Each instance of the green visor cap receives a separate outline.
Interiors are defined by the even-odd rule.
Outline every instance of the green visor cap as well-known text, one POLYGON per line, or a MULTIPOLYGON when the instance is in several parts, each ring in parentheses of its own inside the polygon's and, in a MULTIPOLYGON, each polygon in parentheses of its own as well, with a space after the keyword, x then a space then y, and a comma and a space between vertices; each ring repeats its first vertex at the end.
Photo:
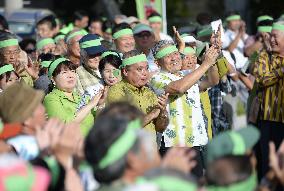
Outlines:
POLYGON ((248 126, 237 131, 228 131, 221 133, 210 141, 207 147, 207 164, 217 159, 227 155, 244 155, 248 150, 252 149, 255 144, 256 144, 260 137, 260 133, 259 132, 256 128, 252 126, 248 126))
POLYGON ((204 28, 197 33, 197 38, 203 37, 206 36, 211 36, 213 32, 212 27, 210 26, 208 26, 204 28))

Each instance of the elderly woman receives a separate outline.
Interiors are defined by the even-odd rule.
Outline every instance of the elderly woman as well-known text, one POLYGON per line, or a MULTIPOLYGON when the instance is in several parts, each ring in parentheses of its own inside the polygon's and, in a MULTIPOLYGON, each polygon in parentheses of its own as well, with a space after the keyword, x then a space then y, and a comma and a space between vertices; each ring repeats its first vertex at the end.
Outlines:
POLYGON ((18 75, 15 71, 12 65, 10 64, 6 65, 4 65, 0 67, 0 92, 1 92, 11 85, 16 82, 20 79, 18 75))
POLYGON ((88 104, 79 110, 77 110, 78 105, 81 99, 78 93, 74 91, 76 84, 76 80, 75 65, 67 59, 61 57, 57 57, 50 65, 48 71, 48 75, 51 79, 55 86, 52 92, 47 95, 44 100, 44 104, 48 115, 48 117, 57 117, 65 122, 75 122, 80 123, 81 130, 83 135, 86 135, 92 126, 94 122, 94 116, 92 115, 93 111, 97 104, 102 94, 103 93, 98 93, 88 104))
POLYGON ((98 35, 88 34, 83 37, 79 42, 81 51, 80 50, 81 58, 81 66, 79 66, 76 70, 78 81, 77 80, 77 85, 76 87, 79 92, 81 95, 85 92, 88 87, 96 85, 101 80, 101 76, 99 70, 98 71, 99 63, 101 58, 101 54, 105 51, 105 48, 101 45, 101 41, 99 36, 98 35))

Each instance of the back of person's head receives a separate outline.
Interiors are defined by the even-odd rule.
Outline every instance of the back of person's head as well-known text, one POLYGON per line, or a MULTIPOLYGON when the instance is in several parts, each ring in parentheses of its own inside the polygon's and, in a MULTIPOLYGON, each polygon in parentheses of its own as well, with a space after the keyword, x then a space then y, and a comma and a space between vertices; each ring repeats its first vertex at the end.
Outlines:
POLYGON ((220 158, 211 163, 208 167, 206 173, 206 178, 209 185, 222 186, 226 186, 240 182, 241 182, 249 178, 253 173, 253 165, 252 165, 250 156, 237 156, 229 155, 220 158))
POLYGON ((117 32, 124 29, 131 29, 131 26, 129 24, 125 23, 119 23, 121 24, 116 24, 112 29, 112 35, 117 32))
POLYGON ((0 30, 9 30, 9 26, 7 21, 5 17, 1 15, 0 16, 0 30))
POLYGON ((209 13, 203 12, 201 13, 199 13, 196 17, 196 19, 197 23, 203 26, 203 25, 207 25, 211 23, 212 21, 212 17, 209 13))
POLYGON ((75 22, 77 20, 81 20, 85 17, 88 17, 88 13, 86 11, 82 10, 77 10, 79 11, 75 11, 73 15, 73 22, 75 22))
POLYGON ((50 15, 46 16, 39 20, 36 25, 38 26, 41 25, 45 24, 48 25, 51 30, 55 29, 57 25, 56 21, 56 17, 53 15, 50 15))

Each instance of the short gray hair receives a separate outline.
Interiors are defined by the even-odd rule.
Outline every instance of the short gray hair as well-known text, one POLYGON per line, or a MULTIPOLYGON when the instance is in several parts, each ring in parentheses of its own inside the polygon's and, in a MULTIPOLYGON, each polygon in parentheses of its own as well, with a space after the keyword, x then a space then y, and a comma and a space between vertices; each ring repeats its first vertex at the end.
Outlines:
POLYGON ((154 48, 151 48, 152 53, 154 57, 155 57, 158 52, 159 51, 166 46, 171 45, 175 45, 173 41, 167 40, 160 40, 162 41, 158 41, 153 47, 154 48))

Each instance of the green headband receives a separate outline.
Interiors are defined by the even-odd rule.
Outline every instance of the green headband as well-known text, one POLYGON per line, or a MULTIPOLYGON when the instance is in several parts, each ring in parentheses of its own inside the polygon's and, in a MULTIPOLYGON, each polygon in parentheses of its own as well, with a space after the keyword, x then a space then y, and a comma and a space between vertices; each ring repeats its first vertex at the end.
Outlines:
POLYGON ((110 51, 105 51, 101 56, 101 58, 104 58, 109 55, 113 55, 119 57, 120 59, 120 57, 116 52, 110 51))
POLYGON ((60 40, 65 38, 65 35, 61 34, 63 35, 59 35, 54 38, 55 43, 57 44, 59 41, 60 40))
POLYGON ((101 46, 101 40, 99 39, 95 39, 97 40, 93 40, 85 41, 80 43, 80 48, 83 49, 97 46, 101 46))
POLYGON ((272 31, 272 27, 270 26, 259 26, 257 29, 258 32, 265 32, 270 33, 272 31))
POLYGON ((235 132, 230 132, 229 135, 233 143, 233 149, 232 154, 235 155, 243 155, 246 151, 246 146, 244 140, 241 135, 235 132))
POLYGON ((77 31, 67 36, 66 42, 68 42, 73 38, 80 35, 84 36, 85 35, 83 31, 81 30, 79 31, 77 31))
POLYGON ((255 173, 253 173, 247 180, 237 183, 227 186, 228 187, 222 186, 209 186, 205 189, 207 189, 207 191, 254 191, 257 186, 257 178, 255 173))
POLYGON ((55 44, 54 40, 51 38, 45 38, 47 39, 43 39, 39 41, 36 45, 36 49, 39 50, 43 49, 43 47, 49 44, 55 44))
POLYGON ((106 33, 110 33, 111 34, 112 33, 112 29, 111 28, 107 28, 105 31, 106 33))
POLYGON ((183 51, 183 53, 187 55, 190 54, 195 54, 196 52, 196 50, 194 48, 190 47, 185 47, 183 51))
POLYGON ((272 22, 273 18, 267 15, 263 15, 265 16, 259 16, 257 19, 257 23, 258 23, 265 20, 271 20, 272 22))
POLYGON ((3 65, 5 66, 0 67, 0 75, 1 75, 7 72, 14 71, 13 65, 9 64, 7 65, 3 65))
POLYGON ((206 28, 198 32, 197 35, 198 38, 211 35, 213 32, 212 27, 207 27, 209 28, 206 28))
POLYGON ((232 16, 228 16, 226 19, 226 21, 240 20, 241 18, 241 16, 239 15, 230 15, 232 16))
POLYGON ((141 54, 139 55, 138 55, 124 59, 122 62, 122 66, 121 64, 120 69, 123 68, 127 67, 126 66, 135 64, 141 62, 147 62, 147 59, 145 54, 141 54))
POLYGON ((272 30, 277 30, 284 31, 284 25, 282 24, 274 23, 272 26, 272 30))
POLYGON ((21 191, 22 190, 32 190, 33 185, 36 179, 36 176, 34 171, 31 165, 27 165, 27 174, 26 176, 20 175, 13 175, 9 177, 5 178, 4 183, 5 190, 8 191, 18 190, 20 186, 21 191))
POLYGON ((126 28, 127 29, 123 29, 118 31, 113 34, 113 38, 116 39, 117 39, 123 36, 128 35, 133 35, 133 33, 132 29, 126 28))
POLYGON ((40 64, 42 67, 47 68, 49 67, 52 61, 41 61, 40 64))
POLYGON ((149 180, 143 179, 145 178, 140 178, 138 179, 138 183, 142 183, 141 184, 149 182, 157 186, 159 189, 167 191, 173 191, 171 190, 178 191, 193 191, 197 190, 197 186, 189 182, 175 177, 167 176, 161 176, 159 177, 153 178, 149 180))
POLYGON ((60 63, 64 62, 65 61, 70 61, 67 59, 62 57, 60 58, 59 58, 53 61, 50 65, 48 70, 48 74, 49 78, 51 78, 54 71, 60 63))
POLYGON ((0 48, 5 48, 6 47, 18 45, 18 40, 16 39, 10 39, 6 40, 0 41, 0 48))
POLYGON ((152 23, 155 22, 162 22, 162 18, 159 16, 152 16, 154 17, 149 17, 148 21, 152 23))
POLYGON ((112 164, 123 157, 131 148, 134 144, 137 138, 136 133, 135 135, 135 130, 137 127, 133 125, 138 125, 135 123, 130 122, 127 126, 124 133, 114 142, 108 150, 106 154, 100 162, 99 161, 98 167, 99 169, 103 169, 112 164))
POLYGON ((171 45, 167 47, 162 49, 163 50, 158 51, 156 55, 155 56, 156 59, 160 59, 174 52, 178 52, 178 49, 173 45, 171 45))

